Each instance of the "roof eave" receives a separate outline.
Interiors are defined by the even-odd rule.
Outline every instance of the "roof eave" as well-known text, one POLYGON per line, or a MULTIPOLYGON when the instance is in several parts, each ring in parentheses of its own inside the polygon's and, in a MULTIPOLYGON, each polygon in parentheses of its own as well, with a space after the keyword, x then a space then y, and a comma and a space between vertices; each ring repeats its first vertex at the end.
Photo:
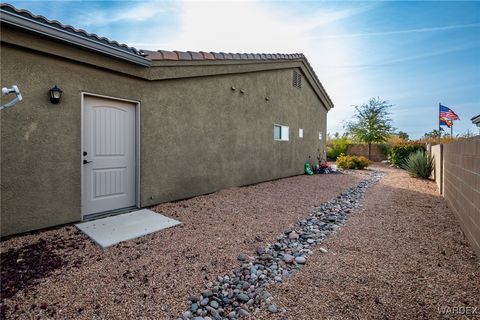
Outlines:
POLYGON ((143 66, 147 67, 151 65, 151 60, 141 56, 121 50, 103 43, 96 41, 50 26, 11 12, 1 9, 0 22, 18 28, 35 33, 80 47, 120 59, 143 66))

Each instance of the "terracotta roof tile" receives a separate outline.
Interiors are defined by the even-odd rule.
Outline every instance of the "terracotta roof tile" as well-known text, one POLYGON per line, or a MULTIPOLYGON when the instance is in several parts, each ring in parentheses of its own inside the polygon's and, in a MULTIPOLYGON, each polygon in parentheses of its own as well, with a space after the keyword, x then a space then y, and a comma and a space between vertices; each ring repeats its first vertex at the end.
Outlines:
POLYGON ((163 60, 164 58, 161 52, 159 51, 157 51, 143 50, 143 53, 148 56, 149 59, 154 60, 163 60))
POLYGON ((205 60, 215 60, 215 55, 214 57, 213 53, 203 52, 201 52, 205 60))
POLYGON ((198 52, 188 51, 188 52, 191 56, 192 60, 204 60, 204 57, 202 53, 198 52))
POLYGON ((232 60, 233 60, 233 54, 229 53, 223 53, 222 51, 223 56, 224 54, 225 59, 232 60))
POLYGON ((190 53, 188 52, 178 51, 174 51, 178 56, 178 60, 192 60, 192 57, 190 53))
MULTIPOLYGON (((158 52, 162 55, 163 59, 161 60, 179 60, 179 58, 176 52, 169 51, 163 50, 159 50, 158 52)), ((157 59, 151 58, 148 54, 147 57, 153 59, 151 60, 155 60, 157 59)))
POLYGON ((213 56, 214 54, 215 59, 222 60, 224 60, 225 59, 223 55, 223 54, 215 52, 212 52, 213 56))

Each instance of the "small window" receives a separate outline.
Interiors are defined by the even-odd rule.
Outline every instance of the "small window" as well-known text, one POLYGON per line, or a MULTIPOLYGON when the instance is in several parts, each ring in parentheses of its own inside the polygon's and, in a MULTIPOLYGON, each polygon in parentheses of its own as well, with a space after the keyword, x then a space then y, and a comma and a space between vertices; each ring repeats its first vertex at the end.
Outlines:
POLYGON ((322 132, 319 132, 319 140, 323 140, 322 139, 323 135, 322 137, 322 132))
POLYGON ((281 140, 281 126, 277 125, 274 125, 274 139, 277 140, 281 140))
POLYGON ((299 131, 299 138, 303 138, 303 128, 300 128, 299 131))
POLYGON ((281 141, 288 141, 289 139, 289 128, 288 126, 280 125, 274 125, 274 140, 281 141))

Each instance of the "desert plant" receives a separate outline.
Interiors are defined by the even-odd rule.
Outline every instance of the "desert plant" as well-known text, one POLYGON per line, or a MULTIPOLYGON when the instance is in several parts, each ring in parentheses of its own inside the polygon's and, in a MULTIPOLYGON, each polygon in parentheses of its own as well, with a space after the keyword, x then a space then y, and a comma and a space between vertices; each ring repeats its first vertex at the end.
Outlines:
POLYGON ((353 161, 352 156, 342 154, 337 157, 336 162, 337 167, 345 169, 349 169, 354 168, 355 165, 353 161))
POLYGON ((409 172, 411 176, 426 179, 430 176, 433 169, 433 160, 426 152, 422 150, 418 150, 417 152, 411 153, 405 162, 401 167, 409 172))
POLYGON ((366 158, 367 157, 361 156, 354 156, 354 162, 357 169, 363 169, 367 167, 371 164, 371 161, 366 158))
POLYGON ((388 156, 389 163, 393 165, 401 167, 405 162, 410 155, 410 154, 414 153, 418 151, 425 151, 425 145, 421 143, 402 143, 394 145, 390 148, 388 156))
POLYGON ((339 168, 348 169, 364 169, 364 168, 369 166, 371 162, 366 158, 362 156, 354 156, 341 154, 339 157, 337 157, 336 163, 339 168))

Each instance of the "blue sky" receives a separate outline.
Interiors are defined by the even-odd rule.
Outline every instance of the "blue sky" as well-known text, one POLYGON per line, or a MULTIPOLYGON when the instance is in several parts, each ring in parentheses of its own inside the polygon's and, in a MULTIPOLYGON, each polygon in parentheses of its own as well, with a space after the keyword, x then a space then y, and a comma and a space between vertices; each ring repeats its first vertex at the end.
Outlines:
POLYGON ((353 106, 367 102, 370 97, 379 97, 390 101, 395 106, 391 109, 395 127, 416 138, 438 126, 438 102, 451 107, 462 119, 454 123, 454 134, 479 130, 470 123, 470 118, 480 113, 480 2, 408 2, 390 1, 386 2, 278 1, 221 2, 119 1, 55 1, 9 1, 13 5, 106 37, 143 49, 240 52, 305 53, 335 105, 328 116, 328 132, 343 131, 343 123, 352 116, 353 106))

